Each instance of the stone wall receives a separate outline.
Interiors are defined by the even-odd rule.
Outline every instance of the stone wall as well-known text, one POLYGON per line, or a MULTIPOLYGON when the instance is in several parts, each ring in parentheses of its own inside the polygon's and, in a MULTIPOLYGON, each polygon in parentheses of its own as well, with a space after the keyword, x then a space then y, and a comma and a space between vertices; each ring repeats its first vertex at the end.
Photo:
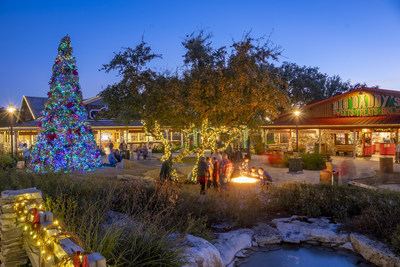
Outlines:
POLYGON ((73 259, 77 260, 88 261, 86 266, 95 267, 106 267, 106 260, 101 254, 97 253, 86 254, 83 248, 74 243, 70 237, 60 225, 60 222, 54 219, 52 212, 45 212, 43 204, 42 193, 34 187, 29 189, 4 191, 1 193, 0 204, 0 267, 16 266, 28 263, 29 260, 34 267, 40 267, 54 266, 55 262, 62 263, 62 266, 73 266, 73 259))

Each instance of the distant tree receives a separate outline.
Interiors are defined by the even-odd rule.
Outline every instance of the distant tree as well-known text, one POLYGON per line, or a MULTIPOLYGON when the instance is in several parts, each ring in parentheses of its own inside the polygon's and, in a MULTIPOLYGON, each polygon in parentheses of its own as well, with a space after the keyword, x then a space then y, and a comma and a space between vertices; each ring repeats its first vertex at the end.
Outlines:
POLYGON ((289 86, 288 91, 291 107, 289 110, 295 107, 297 108, 319 101, 344 93, 355 88, 357 88, 365 84, 358 83, 353 85, 348 81, 344 81, 337 75, 329 76, 325 73, 321 73, 317 67, 298 66, 296 63, 285 62, 279 67, 272 67, 289 86))

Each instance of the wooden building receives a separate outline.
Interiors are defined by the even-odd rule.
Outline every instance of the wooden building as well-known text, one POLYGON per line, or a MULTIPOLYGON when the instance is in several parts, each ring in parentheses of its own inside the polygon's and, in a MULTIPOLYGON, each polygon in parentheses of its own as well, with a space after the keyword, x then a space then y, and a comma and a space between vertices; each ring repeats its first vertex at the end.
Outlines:
POLYGON ((387 155, 395 155, 395 144, 399 140, 400 117, 400 91, 361 87, 343 94, 315 103, 306 106, 300 109, 300 115, 296 117, 294 113, 287 113, 280 116, 270 124, 262 127, 267 149, 279 151, 292 151, 296 149, 296 127, 298 127, 299 135, 299 150, 308 152, 317 151, 328 154, 335 155, 370 156, 374 154, 387 155))

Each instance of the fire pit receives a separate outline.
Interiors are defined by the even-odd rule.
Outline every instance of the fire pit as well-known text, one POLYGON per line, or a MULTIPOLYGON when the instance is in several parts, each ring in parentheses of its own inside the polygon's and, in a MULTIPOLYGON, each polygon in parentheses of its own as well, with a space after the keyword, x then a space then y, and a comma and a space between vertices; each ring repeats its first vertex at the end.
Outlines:
POLYGON ((259 179, 250 177, 242 176, 241 177, 233 178, 230 180, 234 183, 247 184, 251 184, 256 183, 260 181, 259 179))

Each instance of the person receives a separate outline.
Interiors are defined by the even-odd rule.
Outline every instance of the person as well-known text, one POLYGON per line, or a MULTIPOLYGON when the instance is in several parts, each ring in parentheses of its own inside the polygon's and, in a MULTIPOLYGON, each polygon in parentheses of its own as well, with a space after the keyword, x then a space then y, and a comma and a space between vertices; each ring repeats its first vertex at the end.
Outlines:
POLYGON ((226 152, 228 156, 229 159, 232 160, 232 148, 231 144, 229 144, 226 150, 226 152))
POLYGON ((173 167, 172 160, 172 156, 170 156, 169 159, 165 160, 162 165, 159 177, 161 183, 163 184, 169 181, 173 181, 172 176, 172 165, 173 167))
POLYGON ((247 155, 246 154, 244 158, 241 162, 239 166, 240 175, 243 176, 249 176, 250 172, 249 170, 249 166, 248 164, 250 160, 249 156, 247 155))
POLYGON ((114 151, 114 155, 117 161, 120 162, 121 162, 122 158, 120 153, 118 149, 115 149, 114 151))
POLYGON ((207 178, 209 174, 208 166, 206 162, 204 157, 201 157, 199 163, 198 162, 197 177, 198 181, 200 184, 201 185, 200 194, 205 194, 207 178))
POLYGON ((146 160, 148 152, 147 148, 145 147, 143 147, 142 151, 143 159, 146 160))
POLYGON ((25 165, 23 166, 27 167, 30 154, 30 152, 28 148, 27 149, 27 145, 25 142, 23 145, 22 151, 24 159, 25 165))
POLYGON ((113 143, 111 141, 109 144, 110 151, 112 151, 113 147, 113 143))
POLYGON ((127 144, 123 141, 122 141, 119 146, 119 150, 122 158, 126 158, 128 157, 124 155, 126 155, 127 148, 127 144))
POLYGON ((391 141, 389 136, 386 136, 386 138, 384 140, 385 143, 390 143, 391 141))
POLYGON ((139 145, 136 151, 137 155, 137 160, 140 160, 141 150, 140 146, 139 145))
POLYGON ((400 142, 397 142, 395 147, 396 155, 396 162, 398 162, 400 157, 400 142))
POLYGON ((234 165, 233 162, 228 159, 228 155, 224 153, 222 162, 220 162, 219 171, 219 175, 221 188, 225 191, 227 190, 227 185, 230 180, 232 174, 234 169, 234 165))
POLYGON ((148 150, 148 158, 151 159, 152 157, 152 146, 150 143, 148 150))
POLYGON ((251 177, 258 177, 259 176, 257 172, 255 167, 251 167, 250 176, 251 177))
POLYGON ((209 189, 211 187, 213 176, 214 165, 212 163, 211 157, 207 157, 206 160, 206 162, 208 166, 208 170, 207 185, 207 189, 209 189))
POLYGON ((213 170, 214 170, 212 175, 212 179, 214 190, 218 191, 219 189, 218 182, 219 184, 219 164, 220 164, 217 158, 215 156, 213 159, 213 170))
POLYGON ((116 165, 117 160, 114 154, 113 148, 112 150, 111 148, 108 158, 109 162, 108 166, 115 167, 116 165))
POLYGON ((216 149, 214 155, 213 153, 212 157, 216 157, 220 163, 222 160, 222 156, 219 151, 220 150, 216 149))
POLYGON ((259 178, 261 182, 261 186, 267 185, 267 190, 270 190, 270 188, 272 185, 273 181, 271 176, 267 171, 262 168, 258 168, 258 170, 259 178))

